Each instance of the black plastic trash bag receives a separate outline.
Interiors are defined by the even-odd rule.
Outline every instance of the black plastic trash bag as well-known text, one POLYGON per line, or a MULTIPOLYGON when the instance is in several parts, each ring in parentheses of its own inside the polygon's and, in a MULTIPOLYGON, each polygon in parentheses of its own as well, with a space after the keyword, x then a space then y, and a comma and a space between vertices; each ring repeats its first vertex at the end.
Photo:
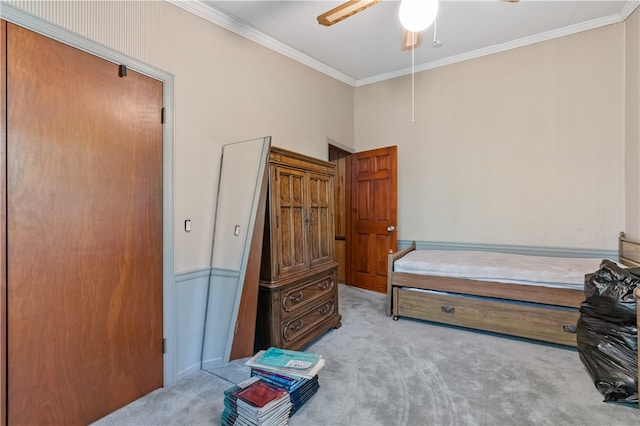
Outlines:
POLYGON ((637 320, 636 311, 636 300, 634 296, 634 290, 640 283, 640 268, 622 268, 612 261, 604 260, 599 270, 585 277, 585 292, 586 300, 582 305, 580 311, 590 316, 618 323, 631 323, 636 324, 637 320))
POLYGON ((631 403, 638 403, 638 361, 636 300, 633 294, 634 290, 640 283, 637 269, 622 268, 610 261, 603 261, 599 270, 585 277, 585 290, 586 300, 581 304, 579 321, 576 328, 579 357, 592 378, 597 389, 604 397, 604 401, 613 401, 631 403))

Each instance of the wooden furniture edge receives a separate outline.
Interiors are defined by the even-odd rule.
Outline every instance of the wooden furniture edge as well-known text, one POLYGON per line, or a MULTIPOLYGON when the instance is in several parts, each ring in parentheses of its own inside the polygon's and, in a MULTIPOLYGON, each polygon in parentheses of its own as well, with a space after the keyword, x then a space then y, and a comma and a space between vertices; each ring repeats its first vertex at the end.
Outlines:
POLYGON ((620 232, 619 237, 619 262, 626 266, 633 267, 640 267, 640 241, 638 241, 627 238, 625 232, 620 232), (630 249, 632 246, 636 250, 630 249), (632 256, 637 253, 636 257, 632 256))
POLYGON ((393 265, 396 260, 404 256, 408 253, 416 249, 416 243, 414 240, 411 245, 404 249, 398 251, 394 253, 390 253, 388 256, 387 283, 387 293, 386 316, 392 316, 392 306, 393 298, 392 287, 394 271, 393 265))
MULTIPOLYGON (((628 239, 624 232, 620 232, 619 239, 619 261, 626 266, 635 267, 640 267, 640 258, 634 258, 633 255, 635 253, 640 255, 640 242, 635 240, 628 239), (636 251, 632 250, 628 256, 629 250, 626 249, 630 246, 636 247, 636 251)), ((640 288, 636 287, 634 290, 633 294, 636 299, 636 305, 640 304, 640 288)), ((638 354, 638 374, 640 378, 640 351, 638 354)), ((638 324, 640 324, 640 310, 636 307, 638 324)), ((638 394, 640 394, 640 381, 638 384, 638 394)), ((640 339, 640 335, 635 338, 640 339)))
POLYGON ((549 287, 544 287, 546 291, 542 293, 538 291, 541 287, 536 285, 506 283, 458 278, 415 274, 395 271, 392 286, 410 287, 419 289, 439 291, 450 293, 487 297, 498 299, 513 300, 558 306, 579 308, 584 298, 584 293, 582 289, 576 289, 549 287))

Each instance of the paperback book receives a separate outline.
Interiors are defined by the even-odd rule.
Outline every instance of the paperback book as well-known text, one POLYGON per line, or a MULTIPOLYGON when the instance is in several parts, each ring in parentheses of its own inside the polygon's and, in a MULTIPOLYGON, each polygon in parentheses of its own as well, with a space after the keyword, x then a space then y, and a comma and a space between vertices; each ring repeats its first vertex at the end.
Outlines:
POLYGON ((292 415, 317 392, 319 388, 318 375, 311 379, 295 378, 279 373, 274 373, 266 370, 251 368, 251 376, 259 377, 263 380, 275 386, 288 390, 292 406, 290 415, 292 415))
POLYGON ((287 375, 253 367, 251 369, 251 375, 260 377, 263 380, 267 382, 283 388, 291 393, 309 381, 311 379, 306 379, 301 377, 287 376, 287 375))
POLYGON ((253 425, 276 426, 287 425, 292 406, 291 400, 288 392, 283 388, 271 385, 257 376, 253 377, 225 390, 224 410, 221 416, 221 423, 226 426, 233 425, 253 425))

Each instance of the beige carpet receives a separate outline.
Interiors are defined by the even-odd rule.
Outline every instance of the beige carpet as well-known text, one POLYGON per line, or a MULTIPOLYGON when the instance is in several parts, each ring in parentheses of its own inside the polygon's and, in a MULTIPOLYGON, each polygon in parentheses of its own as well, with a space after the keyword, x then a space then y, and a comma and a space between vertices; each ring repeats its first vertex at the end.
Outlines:
MULTIPOLYGON (((340 285, 340 304, 343 326, 326 334, 311 345, 306 351, 323 354, 327 361, 319 376, 320 390, 290 420, 291 425, 596 425, 640 425, 640 412, 636 405, 604 403, 575 350, 407 319, 393 320, 384 315, 385 295, 340 285)), ((223 407, 223 390, 248 377, 249 369, 243 365, 244 360, 237 360, 212 372, 199 372, 166 389, 160 389, 95 423, 99 425, 218 425, 223 407)))

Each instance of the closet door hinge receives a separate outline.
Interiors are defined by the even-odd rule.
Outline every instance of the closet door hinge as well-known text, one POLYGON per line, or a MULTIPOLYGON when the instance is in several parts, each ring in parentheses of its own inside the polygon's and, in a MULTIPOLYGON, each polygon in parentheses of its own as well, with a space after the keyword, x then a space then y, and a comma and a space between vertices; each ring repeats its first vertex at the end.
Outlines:
POLYGON ((127 75, 127 69, 126 65, 121 65, 123 64, 119 65, 119 74, 118 72, 119 77, 126 77, 127 75))
POLYGON ((161 124, 164 124, 165 122, 165 116, 166 114, 165 107, 162 107, 161 112, 161 124))
POLYGON ((163 338, 162 343, 162 353, 165 354, 166 354, 166 351, 167 347, 166 349, 167 343, 166 338, 163 338))

